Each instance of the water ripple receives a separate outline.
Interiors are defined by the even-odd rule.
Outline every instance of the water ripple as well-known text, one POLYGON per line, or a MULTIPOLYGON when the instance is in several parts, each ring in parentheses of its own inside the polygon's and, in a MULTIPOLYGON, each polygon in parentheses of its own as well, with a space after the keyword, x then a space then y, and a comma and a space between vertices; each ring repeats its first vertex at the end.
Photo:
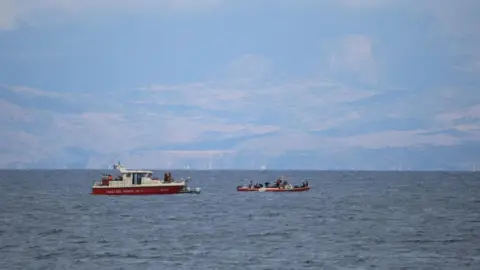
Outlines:
MULTIPOLYGON (((275 173, 239 172, 195 172, 191 175, 198 185, 206 188, 201 195, 108 197, 89 195, 91 180, 102 173, 98 171, 77 171, 71 176, 65 171, 0 171, 2 185, 11 187, 8 193, 1 194, 2 211, 0 217, 0 269, 275 269, 475 269, 480 263, 480 250, 477 245, 480 234, 480 214, 478 210, 480 183, 473 174, 455 175, 448 173, 401 173, 305 172, 285 172, 286 176, 296 179, 308 179, 314 189, 304 193, 237 193, 234 188, 239 184, 235 179, 255 179, 261 182, 275 178, 275 173)), ((189 176, 184 172, 174 172, 178 176, 189 176)))

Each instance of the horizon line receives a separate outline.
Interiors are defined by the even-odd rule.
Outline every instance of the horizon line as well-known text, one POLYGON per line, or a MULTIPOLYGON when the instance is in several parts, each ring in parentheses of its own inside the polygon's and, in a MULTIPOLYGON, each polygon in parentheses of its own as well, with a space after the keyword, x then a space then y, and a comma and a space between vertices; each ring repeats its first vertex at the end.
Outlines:
MULTIPOLYGON (((168 169, 162 168, 139 168, 130 170, 140 170, 163 171, 193 171, 204 172, 211 171, 248 171, 265 172, 272 171, 270 172, 279 171, 307 171, 330 172, 466 172, 475 173, 480 171, 476 171, 463 169, 405 169, 401 170, 387 169, 268 169, 264 170, 258 169, 198 169, 172 168, 168 169)), ((0 171, 69 171, 67 170, 74 171, 116 171, 115 169, 87 168, 20 168, 22 169, 14 168, 0 168, 0 171)))

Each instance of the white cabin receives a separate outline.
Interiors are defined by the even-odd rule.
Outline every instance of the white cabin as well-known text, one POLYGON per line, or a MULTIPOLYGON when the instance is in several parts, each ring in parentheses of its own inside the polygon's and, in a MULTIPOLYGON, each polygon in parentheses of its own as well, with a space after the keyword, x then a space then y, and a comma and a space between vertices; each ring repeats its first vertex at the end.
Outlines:
POLYGON ((114 164, 114 168, 120 171, 121 176, 111 177, 110 181, 109 179, 104 177, 101 182, 95 185, 110 187, 124 187, 147 186, 172 186, 185 185, 185 180, 181 179, 178 181, 173 180, 173 178, 171 182, 165 182, 163 178, 161 179, 153 176, 153 171, 147 170, 131 170, 125 169, 120 163, 115 165, 114 164))

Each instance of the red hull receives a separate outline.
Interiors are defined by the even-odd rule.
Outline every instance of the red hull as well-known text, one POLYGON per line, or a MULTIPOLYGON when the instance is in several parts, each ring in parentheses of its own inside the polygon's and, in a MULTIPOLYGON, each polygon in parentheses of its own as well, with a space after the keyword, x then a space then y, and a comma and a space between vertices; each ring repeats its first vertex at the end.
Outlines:
POLYGON ((254 188, 241 187, 237 188, 237 191, 244 192, 255 191, 260 192, 258 191, 267 192, 298 192, 307 191, 311 188, 309 187, 302 187, 290 189, 280 188, 254 188))
POLYGON ((183 186, 180 185, 176 186, 160 186, 138 187, 128 187, 96 188, 92 188, 92 195, 159 195, 174 194, 178 194, 182 190, 183 186))

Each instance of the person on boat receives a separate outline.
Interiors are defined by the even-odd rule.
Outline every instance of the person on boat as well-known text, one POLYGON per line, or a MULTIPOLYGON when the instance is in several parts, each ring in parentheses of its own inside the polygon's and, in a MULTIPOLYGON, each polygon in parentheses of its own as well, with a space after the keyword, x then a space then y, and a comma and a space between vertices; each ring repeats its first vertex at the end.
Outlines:
POLYGON ((164 182, 168 182, 168 175, 166 171, 164 174, 164 182))
POLYGON ((168 172, 168 176, 169 182, 172 182, 173 180, 171 173, 172 172, 168 172))
POLYGON ((108 175, 108 179, 110 182, 113 178, 111 174, 108 175))
POLYGON ((281 178, 278 178, 276 182, 276 188, 280 188, 281 182, 281 178))
POLYGON ((250 181, 249 186, 247 187, 252 188, 253 186, 253 181, 250 181))
POLYGON ((269 182, 265 182, 264 184, 266 188, 268 188, 270 184, 269 182))

